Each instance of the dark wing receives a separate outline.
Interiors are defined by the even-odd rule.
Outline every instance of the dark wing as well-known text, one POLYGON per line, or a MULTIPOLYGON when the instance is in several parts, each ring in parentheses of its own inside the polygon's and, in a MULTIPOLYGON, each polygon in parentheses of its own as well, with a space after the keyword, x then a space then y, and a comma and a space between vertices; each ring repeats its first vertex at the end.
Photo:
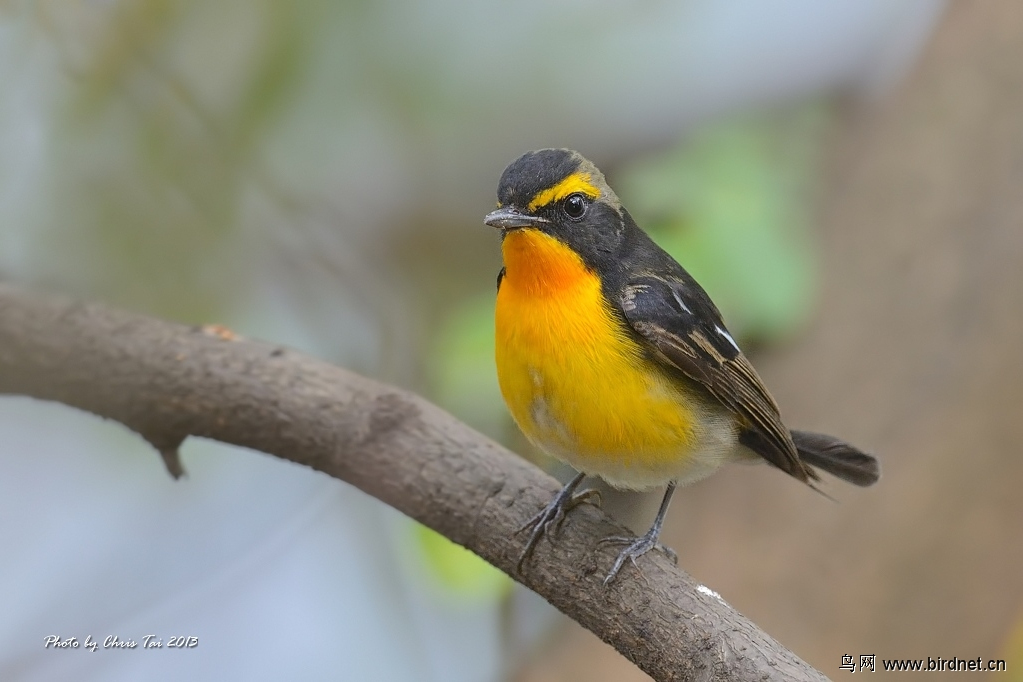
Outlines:
POLYGON ((755 371, 726 329, 716 308, 702 288, 691 278, 663 278, 653 275, 633 277, 624 288, 619 302, 627 322, 646 345, 655 361, 688 377, 735 414, 742 425, 739 436, 740 442, 783 471, 804 482, 818 479, 817 473, 802 463, 788 430, 781 421, 778 407, 755 371))

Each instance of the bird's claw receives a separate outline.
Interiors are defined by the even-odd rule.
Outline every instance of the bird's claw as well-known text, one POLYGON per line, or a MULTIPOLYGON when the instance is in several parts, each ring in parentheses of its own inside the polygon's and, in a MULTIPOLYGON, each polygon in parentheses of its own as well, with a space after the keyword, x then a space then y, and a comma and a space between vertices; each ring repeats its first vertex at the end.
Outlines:
POLYGON ((560 532, 568 511, 583 503, 593 504, 599 507, 601 500, 600 491, 593 489, 588 489, 574 494, 565 494, 565 490, 560 492, 538 513, 516 531, 517 534, 532 529, 531 535, 517 562, 516 569, 521 575, 525 560, 530 556, 542 537, 546 535, 550 537, 560 532))
POLYGON ((612 536, 601 539, 597 544, 623 544, 627 545, 619 554, 615 562, 603 582, 606 588, 616 577, 627 560, 639 569, 636 559, 654 549, 661 551, 676 565, 678 560, 676 552, 670 548, 657 542, 657 534, 650 532, 638 538, 623 536, 612 536))
POLYGON ((563 506, 563 510, 561 521, 564 519, 564 513, 573 509, 581 504, 590 504, 598 508, 602 507, 602 497, 600 491, 596 489, 587 489, 574 494, 567 500, 563 506))

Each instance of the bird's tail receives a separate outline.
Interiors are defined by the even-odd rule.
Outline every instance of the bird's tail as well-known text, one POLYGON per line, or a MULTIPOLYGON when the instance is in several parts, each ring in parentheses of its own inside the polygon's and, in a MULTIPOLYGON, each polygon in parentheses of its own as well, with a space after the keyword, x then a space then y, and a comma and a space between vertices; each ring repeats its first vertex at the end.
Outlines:
POLYGON ((880 476, 880 467, 877 459, 832 436, 817 433, 801 431, 791 431, 791 435, 801 460, 805 463, 823 470, 841 479, 858 486, 869 486, 877 482, 880 476))

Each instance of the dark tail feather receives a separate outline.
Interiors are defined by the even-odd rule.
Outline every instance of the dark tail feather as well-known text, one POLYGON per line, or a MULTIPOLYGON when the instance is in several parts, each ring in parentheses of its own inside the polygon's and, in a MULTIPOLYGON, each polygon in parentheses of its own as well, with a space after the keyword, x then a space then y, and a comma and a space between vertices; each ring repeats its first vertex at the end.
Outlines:
POLYGON ((869 486, 877 482, 880 476, 880 468, 877 459, 860 451, 846 443, 829 435, 800 431, 790 431, 801 460, 807 464, 817 467, 841 479, 858 486, 869 486))

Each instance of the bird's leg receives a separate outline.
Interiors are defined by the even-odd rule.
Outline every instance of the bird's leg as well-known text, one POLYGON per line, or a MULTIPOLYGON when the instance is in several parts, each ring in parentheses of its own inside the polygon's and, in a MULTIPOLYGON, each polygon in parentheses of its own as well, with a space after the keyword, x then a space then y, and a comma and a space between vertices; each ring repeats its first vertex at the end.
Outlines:
POLYGON ((591 488, 578 493, 574 493, 585 477, 585 473, 577 473, 555 496, 544 508, 517 531, 519 533, 532 529, 530 537, 517 563, 517 570, 521 575, 523 563, 533 551, 542 536, 547 535, 559 530, 565 518, 566 513, 583 502, 593 503, 599 506, 600 492, 591 488))
POLYGON ((611 570, 603 581, 605 586, 609 585, 615 578, 627 559, 636 565, 636 559, 652 549, 658 549, 667 555, 673 562, 677 564, 677 555, 673 550, 656 542, 676 486, 676 483, 669 483, 652 526, 647 533, 637 539, 623 536, 613 536, 602 539, 600 544, 626 544, 627 546, 618 556, 611 570))

